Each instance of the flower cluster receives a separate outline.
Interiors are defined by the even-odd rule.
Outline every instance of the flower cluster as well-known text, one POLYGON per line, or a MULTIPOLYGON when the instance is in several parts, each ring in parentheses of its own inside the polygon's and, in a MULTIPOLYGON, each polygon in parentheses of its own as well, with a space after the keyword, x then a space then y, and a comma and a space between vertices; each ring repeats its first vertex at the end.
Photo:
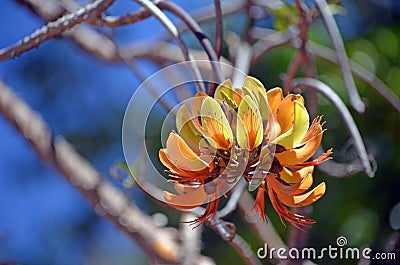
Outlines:
POLYGON ((245 178, 251 190, 258 189, 253 210, 265 221, 265 194, 267 194, 274 208, 280 217, 298 227, 314 223, 314 221, 304 216, 293 213, 287 207, 299 207, 311 204, 324 195, 326 187, 324 182, 311 189, 313 182, 313 172, 314 166, 330 158, 331 149, 314 160, 309 161, 321 143, 323 132, 321 117, 316 118, 310 123, 309 116, 302 95, 290 94, 284 97, 281 88, 274 88, 267 91, 259 80, 252 77, 247 77, 241 89, 232 87, 231 81, 227 80, 218 86, 213 98, 201 92, 192 98, 189 106, 183 105, 179 110, 176 117, 177 132, 171 132, 167 140, 166 148, 159 151, 160 160, 166 168, 177 193, 164 192, 164 198, 169 205, 183 209, 189 209, 208 203, 206 212, 194 222, 202 222, 211 221, 216 214, 221 196, 241 177, 245 178))

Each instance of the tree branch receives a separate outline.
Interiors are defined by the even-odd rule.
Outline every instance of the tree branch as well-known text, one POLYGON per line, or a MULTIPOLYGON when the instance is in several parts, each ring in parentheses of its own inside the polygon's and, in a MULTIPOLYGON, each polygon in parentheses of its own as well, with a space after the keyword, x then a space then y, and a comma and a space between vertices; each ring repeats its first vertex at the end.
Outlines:
MULTIPOLYGON (((172 2, 160 0, 157 4, 161 9, 166 10, 174 14, 184 21, 188 27, 193 33, 199 41, 206 52, 208 56, 210 61, 218 62, 219 60, 214 48, 208 38, 204 33, 198 23, 184 10, 179 6, 172 2)), ((217 82, 219 83, 223 82, 225 78, 222 73, 222 71, 218 64, 211 63, 211 65, 217 78, 217 82)))
MULTIPOLYGON (((351 71, 358 77, 366 83, 371 87, 389 103, 396 111, 400 113, 400 101, 398 96, 394 93, 393 93, 389 87, 373 73, 368 70, 353 60, 348 60, 350 61, 351 71)), ((328 61, 338 64, 338 59, 334 51, 327 47, 315 43, 309 42, 309 49, 310 53, 314 54, 319 57, 328 61)))
POLYGON ((21 54, 33 48, 38 46, 45 41, 58 35, 80 23, 96 18, 116 0, 97 0, 85 6, 73 13, 68 14, 60 18, 53 22, 49 22, 48 24, 37 30, 32 34, 24 38, 20 41, 13 45, 7 48, 0 50, 0 61, 12 58, 21 54))
POLYGON ((218 60, 221 54, 223 37, 223 18, 221 6, 221 1, 219 0, 214 0, 215 10, 215 51, 218 58, 218 60))
POLYGON ((349 111, 343 102, 337 94, 328 86, 322 82, 318 80, 310 78, 299 78, 292 81, 292 88, 299 87, 305 87, 316 91, 326 97, 337 110, 343 121, 350 135, 354 142, 354 145, 361 163, 363 166, 365 172, 369 177, 373 177, 375 173, 372 169, 367 152, 364 145, 363 141, 357 126, 354 121, 349 111))
POLYGON ((37 113, 36 113, 10 90, 5 83, 0 82, 0 112, 30 144, 42 161, 47 163, 53 167, 81 192, 81 193, 92 205, 98 214, 106 217, 118 227, 122 231, 131 237, 145 252, 152 262, 164 262, 173 264, 177 264, 178 258, 178 245, 171 234, 163 228, 157 227, 153 222, 151 218, 143 214, 140 209, 127 198, 124 194, 109 183, 102 179, 100 173, 81 156, 76 152, 72 146, 61 137, 53 138, 52 133, 47 125, 37 113))
POLYGON ((354 109, 360 113, 363 113, 365 110, 365 104, 361 99, 359 95, 352 75, 351 70, 341 34, 333 16, 325 0, 315 0, 318 7, 324 20, 334 46, 335 46, 337 58, 339 63, 341 67, 343 78, 346 85, 350 102, 354 109))

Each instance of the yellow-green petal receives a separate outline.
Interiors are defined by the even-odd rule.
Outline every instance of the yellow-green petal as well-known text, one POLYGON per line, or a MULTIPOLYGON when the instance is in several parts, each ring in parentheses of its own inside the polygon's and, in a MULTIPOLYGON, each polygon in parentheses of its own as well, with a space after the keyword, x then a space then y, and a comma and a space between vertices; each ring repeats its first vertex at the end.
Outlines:
POLYGON ((233 100, 234 94, 234 92, 232 88, 232 83, 230 79, 228 79, 223 82, 224 83, 219 84, 215 91, 214 96, 214 98, 219 100, 222 101, 224 100, 224 96, 221 94, 224 93, 232 100, 233 100))
POLYGON ((216 100, 210 97, 206 97, 203 102, 200 110, 202 126, 204 130, 204 137, 209 141, 211 145, 218 149, 229 150, 233 141, 233 134, 231 128, 227 119, 221 107, 216 100))
POLYGON ((262 143, 263 135, 263 127, 261 115, 257 105, 254 101, 250 96, 251 95, 246 95, 243 99, 238 109, 237 128, 237 140, 240 147, 248 150, 252 150, 258 146, 262 143))
POLYGON ((276 138, 275 143, 283 146, 288 149, 296 147, 299 145, 306 134, 309 126, 309 116, 307 110, 304 105, 296 100, 293 101, 294 106, 293 117, 293 125, 288 131, 276 138))
POLYGON ((199 151, 199 144, 202 139, 201 133, 197 130, 192 118, 186 106, 187 105, 182 105, 182 106, 179 110, 176 117, 176 123, 177 131, 179 134, 189 146, 191 149, 197 152, 199 151))

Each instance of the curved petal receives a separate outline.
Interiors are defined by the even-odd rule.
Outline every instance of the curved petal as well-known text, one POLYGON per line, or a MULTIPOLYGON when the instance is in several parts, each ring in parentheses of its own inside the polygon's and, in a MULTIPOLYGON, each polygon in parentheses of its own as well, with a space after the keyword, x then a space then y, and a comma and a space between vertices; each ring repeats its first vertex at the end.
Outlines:
POLYGON ((272 188, 268 187, 268 195, 270 199, 272 205, 278 214, 280 218, 282 223, 284 224, 282 218, 283 218, 292 224, 299 229, 302 230, 301 226, 309 225, 314 223, 316 222, 304 216, 294 213, 289 210, 282 204, 277 195, 272 189, 272 188))
POLYGON ((256 100, 257 101, 255 101, 258 105, 261 115, 263 121, 265 121, 268 119, 270 111, 269 110, 266 90, 263 84, 257 79, 253 77, 249 76, 248 75, 244 82, 243 87, 248 88, 249 92, 250 90, 256 100))
POLYGON ((266 92, 267 96, 268 104, 270 108, 272 113, 276 113, 277 109, 283 98, 283 93, 281 88, 280 87, 276 87, 276 88, 271 89, 266 92))
POLYGON ((230 79, 227 79, 227 80, 220 84, 216 89, 214 96, 214 98, 219 100, 222 101, 226 101, 229 106, 233 108, 235 108, 239 105, 238 100, 242 98, 240 94, 238 94, 238 90, 233 90, 232 88, 232 84, 230 79))
POLYGON ((282 166, 286 166, 290 167, 292 165, 296 165, 304 162, 313 156, 317 150, 321 142, 324 131, 319 123, 313 123, 303 140, 305 141, 301 147, 297 148, 290 149, 276 154, 276 157, 279 161, 282 166))
POLYGON ((234 91, 234 100, 237 106, 239 106, 242 100, 242 90, 238 88, 235 88, 234 91))
POLYGON ((303 178, 309 174, 312 174, 314 169, 314 166, 308 166, 296 171, 293 171, 293 172, 284 167, 282 171, 280 173, 280 178, 286 182, 289 183, 296 183, 301 182, 303 178))
POLYGON ((195 96, 191 98, 191 111, 194 117, 200 116, 201 115, 200 112, 202 104, 205 98, 209 97, 206 93, 202 92, 198 92, 195 96))
POLYGON ((227 95, 232 99, 233 99, 233 94, 232 83, 230 79, 228 79, 226 80, 220 84, 218 86, 215 91, 214 96, 215 99, 224 100, 224 99, 222 96, 221 92, 223 92, 227 95))
MULTIPOLYGON (((309 125, 309 116, 307 110, 303 104, 296 100, 294 100, 292 104, 293 104, 293 116, 288 116, 286 119, 292 120, 292 127, 287 131, 275 139, 275 143, 283 146, 286 148, 292 148, 298 146, 306 135, 309 125)), ((278 120, 279 122, 279 117, 278 120)))
POLYGON ((200 132, 199 131, 193 121, 193 118, 191 117, 186 105, 182 105, 182 106, 179 110, 176 117, 176 125, 178 133, 189 146, 191 149, 198 153, 199 153, 199 145, 201 140, 203 139, 200 132))
POLYGON ((177 208, 184 209, 189 209, 197 207, 205 203, 208 198, 208 194, 204 190, 203 186, 196 187, 192 187, 181 184, 174 184, 176 185, 185 186, 184 188, 182 187, 176 188, 179 194, 175 194, 165 191, 163 193, 164 199, 168 204, 177 208))
POLYGON ((281 101, 278 107, 276 112, 276 116, 277 120, 280 125, 281 129, 281 133, 284 133, 288 131, 293 126, 294 112, 294 101, 298 102, 304 106, 304 100, 302 96, 300 95, 289 94, 281 101))
POLYGON ((278 197, 281 202, 286 205, 292 207, 299 207, 308 205, 318 200, 319 199, 324 195, 326 190, 326 186, 325 182, 322 182, 316 187, 312 190, 308 192, 301 194, 297 195, 293 195, 277 194, 278 197))
POLYGON ((204 130, 204 135, 209 141, 211 145, 218 149, 226 150, 230 149, 233 141, 233 134, 229 123, 221 107, 216 100, 210 97, 206 97, 203 102, 200 110, 202 126, 204 130))
POLYGON ((159 152, 159 158, 162 164, 166 167, 173 173, 177 175, 184 175, 188 173, 186 171, 181 169, 169 160, 169 159, 166 153, 166 149, 160 149, 159 152))
POLYGON ((243 99, 238 109, 237 126, 237 140, 240 147, 248 150, 252 150, 261 144, 263 137, 263 126, 261 116, 256 104, 248 94, 243 99))
POLYGON ((196 154, 193 151, 179 135, 173 132, 171 132, 167 140, 166 149, 166 154, 169 160, 170 161, 181 170, 200 171, 208 168, 208 164, 205 162, 196 154))
POLYGON ((247 76, 244 82, 243 86, 245 86, 251 90, 255 95, 258 95, 258 92, 260 92, 264 95, 262 96, 266 96, 266 91, 264 85, 257 79, 251 76, 247 76))

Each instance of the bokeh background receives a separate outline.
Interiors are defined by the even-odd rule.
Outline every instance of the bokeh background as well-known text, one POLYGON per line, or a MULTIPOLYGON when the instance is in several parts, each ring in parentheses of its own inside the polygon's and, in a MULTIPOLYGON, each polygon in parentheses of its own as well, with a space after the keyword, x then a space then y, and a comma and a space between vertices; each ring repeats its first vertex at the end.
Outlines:
MULTIPOLYGON (((148 264, 146 258, 130 239, 106 220, 97 217, 83 197, 55 171, 42 163, 19 134, 0 115, 0 262, 15 262, 23 264, 121 264, 148 264)), ((122 187, 121 183, 109 175, 110 167, 123 158, 121 142, 121 130, 124 111, 132 94, 141 83, 125 65, 105 62, 84 52, 70 40, 57 37, 15 59, 0 63, 0 78, 4 80, 35 110, 41 114, 56 134, 62 135, 107 178, 122 187)), ((312 217, 318 221, 309 232, 309 245, 319 248, 334 244, 339 235, 347 236, 350 246, 360 247, 369 246, 378 251, 385 251, 394 241, 399 240, 400 216, 400 115, 373 90, 360 80, 355 79, 360 93, 369 106, 363 115, 352 112, 368 149, 376 157, 377 169, 375 178, 369 178, 364 174, 338 179, 319 172, 315 174, 317 182, 326 181, 328 190, 324 198, 314 205, 312 217)), ((377 75, 399 96, 400 88, 400 0, 343 0, 347 14, 336 16, 350 57, 377 75)), ((43 25, 42 20, 12 0, 2 0, 0 4, 0 48, 14 43, 43 25)), ((348 161, 355 158, 344 127, 336 112, 326 100, 320 99, 318 113, 324 115, 328 128, 323 145, 334 148, 334 157, 339 161, 348 161)), ((294 54, 294 49, 286 47, 272 50, 254 66, 250 72, 268 87, 281 86, 281 78, 294 54)), ((165 35, 165 31, 155 19, 151 18, 135 24, 109 31, 120 44, 139 40, 156 40, 165 35)), ((203 234, 203 252, 213 257, 218 264, 238 264, 238 257, 214 232, 206 228, 203 234)), ((337 66, 317 59, 319 78, 330 85, 343 99, 347 98, 340 70, 337 66)), ((170 225, 178 225, 178 215, 156 204, 136 187, 124 190, 149 215, 163 211, 170 219, 170 225)), ((254 250, 264 245, 246 226, 240 213, 235 213, 228 218, 235 222, 242 236, 250 242, 254 250)), ((245 24, 243 14, 239 13, 225 18, 225 30, 241 33, 245 24)), ((311 40, 332 47, 322 22, 318 22, 312 27, 311 40)), ((124 14, 139 7, 127 0, 118 0, 109 10, 109 14, 124 14)), ((267 213, 278 231, 285 239, 289 230, 282 226, 275 212, 267 205, 267 213)), ((178 0, 178 4, 189 11, 213 2, 208 0, 192 1, 178 0)), ((148 76, 158 70, 157 66, 145 60, 140 60, 137 65, 148 76)), ((200 48, 191 33, 184 33, 184 39, 189 47, 200 48)), ((272 27, 273 19, 267 18, 256 22, 259 27, 272 27)), ((356 261, 324 261, 324 264, 356 264, 356 261)), ((214 36, 212 23, 205 23, 204 28, 210 37, 214 36)), ((399 260, 395 264, 400 264, 400 253, 396 253, 399 260)))

